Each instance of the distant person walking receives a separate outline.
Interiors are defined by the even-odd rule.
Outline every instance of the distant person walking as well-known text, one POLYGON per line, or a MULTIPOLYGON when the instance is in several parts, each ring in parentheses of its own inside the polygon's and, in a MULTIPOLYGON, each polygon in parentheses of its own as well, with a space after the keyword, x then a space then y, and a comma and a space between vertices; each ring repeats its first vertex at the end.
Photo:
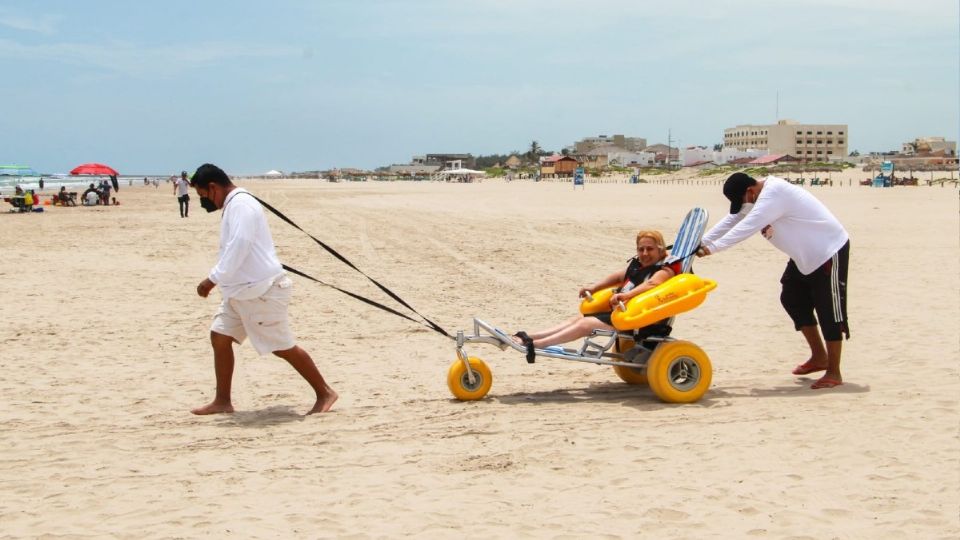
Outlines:
POLYGON ((827 207, 806 190, 777 177, 770 176, 758 181, 744 173, 735 173, 726 180, 722 191, 731 204, 729 214, 704 235, 699 255, 704 256, 717 253, 738 243, 759 232, 776 247, 791 257, 781 278, 781 304, 809 345, 811 354, 809 359, 795 368, 792 373, 799 376, 824 370, 825 374, 810 387, 814 389, 831 388, 843 384, 840 368, 843 335, 849 340, 849 328, 847 314, 847 281, 850 245, 848 233, 827 207))
POLYGON ((233 342, 241 343, 248 337, 259 355, 271 353, 289 362, 316 392, 316 402, 307 414, 329 411, 339 396, 325 381, 309 354, 298 346, 288 323, 288 305, 292 291, 292 282, 286 275, 276 254, 271 234, 261 205, 249 192, 234 185, 222 170, 212 164, 203 164, 194 174, 192 183, 200 199, 201 207, 210 212, 222 209, 219 258, 209 275, 197 287, 197 295, 206 298, 214 287, 220 286, 222 301, 211 325, 210 338, 214 354, 216 394, 212 402, 190 411, 199 415, 233 412, 231 389, 234 361, 233 342))
POLYGON ((187 178, 187 172, 182 170, 181 177, 174 182, 174 192, 178 201, 181 218, 185 218, 188 217, 189 209, 189 186, 190 184, 187 178))

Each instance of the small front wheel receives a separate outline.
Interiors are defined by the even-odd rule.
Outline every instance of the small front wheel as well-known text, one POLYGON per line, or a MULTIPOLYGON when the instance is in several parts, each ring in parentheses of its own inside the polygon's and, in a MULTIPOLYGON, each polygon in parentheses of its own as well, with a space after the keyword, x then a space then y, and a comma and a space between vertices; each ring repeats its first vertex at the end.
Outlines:
POLYGON ((646 373, 651 390, 663 401, 669 403, 691 403, 699 400, 709 388, 712 378, 712 366, 706 353, 695 344, 685 341, 663 342, 656 348, 647 363, 646 373))
POLYGON ((468 362, 473 373, 474 381, 470 383, 470 375, 463 361, 459 358, 452 363, 448 371, 447 380, 448 387, 455 398, 462 401, 479 400, 486 396, 492 385, 493 380, 491 371, 481 359, 474 357, 469 357, 468 362))

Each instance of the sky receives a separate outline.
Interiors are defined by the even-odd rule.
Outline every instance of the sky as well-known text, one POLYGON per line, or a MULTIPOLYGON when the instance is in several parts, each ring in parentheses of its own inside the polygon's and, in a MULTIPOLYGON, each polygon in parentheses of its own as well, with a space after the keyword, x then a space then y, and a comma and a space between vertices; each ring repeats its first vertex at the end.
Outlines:
POLYGON ((0 163, 26 164, 44 173, 62 173, 83 162, 105 162, 125 174, 173 174, 211 161, 233 174, 258 174, 274 168, 289 172, 346 167, 375 168, 429 153, 499 154, 527 150, 535 139, 544 149, 557 151, 586 136, 622 134, 675 145, 712 145, 722 141, 723 129, 740 124, 768 124, 780 119, 849 125, 849 149, 862 152, 898 150, 903 142, 927 135, 958 140, 960 97, 960 19, 957 0, 550 0, 395 1, 379 0, 166 1, 158 2, 47 0, 33 2, 0 0, 0 58, 6 74, 0 89, 0 163))

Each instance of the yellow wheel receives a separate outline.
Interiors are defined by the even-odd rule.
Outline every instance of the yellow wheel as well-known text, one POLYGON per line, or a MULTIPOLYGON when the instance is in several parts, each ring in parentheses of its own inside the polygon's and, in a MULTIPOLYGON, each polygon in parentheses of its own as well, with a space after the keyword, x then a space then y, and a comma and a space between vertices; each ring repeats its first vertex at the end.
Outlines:
POLYGON ((712 377, 712 366, 706 353, 695 344, 685 341, 662 342, 654 351, 647 363, 646 372, 650 388, 662 401, 670 403, 690 403, 699 400, 709 388, 712 377))
POLYGON ((462 360, 458 358, 450 366, 447 377, 447 384, 454 397, 462 401, 478 400, 483 398, 491 388, 493 380, 491 371, 481 359, 469 356, 468 360, 474 376, 474 383, 470 383, 468 371, 462 360))
MULTIPOLYGON (((644 368, 634 368, 622 366, 612 366, 613 370, 620 379, 627 384, 638 385, 644 385, 648 384, 646 372, 644 368)), ((628 351, 634 347, 635 343, 632 339, 618 338, 618 351, 622 353, 628 351)))
POLYGON ((644 385, 648 384, 648 379, 645 371, 641 368, 635 368, 623 366, 612 366, 613 369, 617 376, 625 383, 633 385, 644 385))

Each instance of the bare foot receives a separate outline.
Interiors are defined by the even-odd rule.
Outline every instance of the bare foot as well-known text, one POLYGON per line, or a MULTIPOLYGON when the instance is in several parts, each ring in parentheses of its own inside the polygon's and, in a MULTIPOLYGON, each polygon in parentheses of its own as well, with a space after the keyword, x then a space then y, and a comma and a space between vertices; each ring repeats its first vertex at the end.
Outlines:
POLYGON ((209 404, 191 410, 191 413, 198 415, 203 415, 227 413, 234 413, 234 408, 230 402, 225 403, 221 403, 214 401, 209 404))
POLYGON ((314 406, 307 414, 308 415, 318 413, 328 412, 332 407, 339 397, 337 393, 328 388, 326 393, 322 398, 318 398, 314 406))

